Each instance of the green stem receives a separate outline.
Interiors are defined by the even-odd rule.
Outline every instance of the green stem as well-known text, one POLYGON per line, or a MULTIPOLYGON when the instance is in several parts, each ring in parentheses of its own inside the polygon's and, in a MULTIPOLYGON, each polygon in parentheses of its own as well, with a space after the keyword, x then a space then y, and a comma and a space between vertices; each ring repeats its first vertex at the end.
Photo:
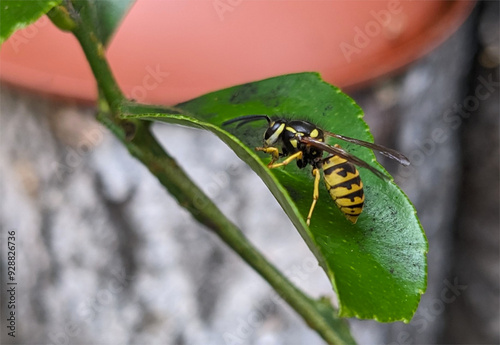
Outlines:
MULTIPOLYGON (((98 119, 108 127, 123 143, 132 155, 142 162, 158 179, 177 200, 179 204, 185 208, 201 223, 207 226, 263 277, 279 294, 282 298, 298 312, 310 326, 314 329, 330 344, 343 344, 354 343, 344 320, 337 318, 331 304, 325 300, 315 301, 308 297, 299 290, 254 247, 249 242, 237 227, 226 218, 216 206, 190 179, 171 156, 162 148, 149 129, 149 123, 137 120, 120 120, 122 108, 128 103, 116 82, 105 57, 104 48, 93 29, 94 24, 89 9, 90 4, 84 1, 78 1, 78 10, 67 0, 64 4, 76 25, 72 30, 82 47, 97 81, 100 92, 105 100, 100 99, 100 111, 98 119)), ((162 107, 163 112, 177 112, 176 109, 162 107)))
POLYGON ((66 8, 71 18, 76 24, 72 31, 82 47, 84 53, 95 77, 97 81, 98 87, 103 93, 106 99, 110 100, 109 105, 113 113, 116 114, 119 112, 119 106, 125 98, 116 81, 105 56, 105 48, 99 39, 93 27, 91 8, 87 1, 74 1, 66 0, 62 3, 66 8))

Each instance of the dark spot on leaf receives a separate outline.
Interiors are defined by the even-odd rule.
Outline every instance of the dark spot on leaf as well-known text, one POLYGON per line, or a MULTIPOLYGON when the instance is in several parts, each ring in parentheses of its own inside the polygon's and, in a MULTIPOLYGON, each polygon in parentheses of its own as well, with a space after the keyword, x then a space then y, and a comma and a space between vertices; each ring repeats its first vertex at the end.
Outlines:
POLYGON ((248 83, 250 84, 245 84, 238 88, 229 99, 229 102, 233 104, 238 104, 246 102, 253 98, 257 93, 258 89, 256 85, 252 83, 248 83))
POLYGON ((289 187, 288 192, 293 200, 298 200, 302 198, 302 196, 300 192, 294 189, 290 188, 289 187))
POLYGON ((261 100, 264 105, 268 107, 279 107, 281 103, 281 96, 280 98, 282 86, 278 85, 265 95, 263 95, 261 100))
POLYGON ((323 116, 327 116, 329 115, 328 113, 333 109, 333 105, 332 104, 328 104, 330 105, 325 106, 322 114, 323 116))

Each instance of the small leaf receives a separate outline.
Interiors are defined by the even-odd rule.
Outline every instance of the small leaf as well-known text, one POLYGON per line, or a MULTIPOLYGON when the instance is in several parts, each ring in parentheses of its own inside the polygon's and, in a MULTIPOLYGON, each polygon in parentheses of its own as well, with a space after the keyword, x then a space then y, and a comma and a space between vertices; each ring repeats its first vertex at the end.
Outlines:
POLYGON ((11 35, 17 30, 21 29, 33 23, 55 6, 62 2, 59 0, 32 0, 28 1, 24 0, 2 0, 0 3, 0 45, 11 35))
POLYGON ((91 1, 95 4, 97 19, 99 26, 98 32, 102 43, 106 46, 125 15, 134 2, 133 0, 97 0, 91 1))
MULTIPOLYGON (((359 169, 365 188, 365 207, 356 224, 351 224, 340 212, 330 197, 323 184, 320 188, 320 197, 309 228, 305 222, 312 200, 313 180, 310 167, 299 169, 293 164, 277 169, 268 169, 266 165, 270 160, 269 155, 255 152, 254 147, 262 145, 262 137, 268 122, 253 122, 240 127, 232 126, 220 128, 222 123, 237 116, 252 114, 266 114, 270 116, 307 120, 328 131, 368 141, 373 141, 367 126, 362 119, 362 110, 347 96, 337 88, 325 82, 315 73, 298 73, 233 87, 207 94, 176 106, 193 117, 171 114, 146 114, 133 116, 145 119, 152 119, 207 129, 214 133, 233 149, 238 156, 252 167, 268 186, 324 269, 338 295, 341 316, 376 320, 385 322, 401 320, 407 322, 411 319, 426 288, 426 262, 427 242, 413 206, 401 190, 392 182, 381 179, 365 169, 359 169)), ((330 144, 341 143, 342 147, 379 169, 385 171, 376 161, 373 152, 365 148, 344 142, 331 140, 330 144)))

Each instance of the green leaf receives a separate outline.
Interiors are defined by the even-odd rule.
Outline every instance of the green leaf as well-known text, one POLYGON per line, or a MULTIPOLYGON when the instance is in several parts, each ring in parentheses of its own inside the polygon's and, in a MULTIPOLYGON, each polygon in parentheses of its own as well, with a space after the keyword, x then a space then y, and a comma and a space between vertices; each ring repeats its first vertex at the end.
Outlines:
POLYGON ((59 0, 29 0, 31 1, 23 0, 2 0, 0 4, 0 45, 11 35, 17 30, 21 29, 33 23, 52 8, 62 2, 59 0))
MULTIPOLYGON (((330 279, 338 297, 341 316, 376 320, 386 322, 401 320, 407 322, 411 319, 426 288, 426 262, 427 242, 413 206, 404 194, 393 182, 382 180, 366 169, 360 169, 365 191, 365 207, 356 224, 352 224, 343 216, 330 197, 323 184, 320 188, 320 197, 309 228, 305 222, 312 200, 313 180, 310 167, 299 169, 294 163, 279 169, 268 169, 269 155, 255 152, 254 147, 262 145, 262 136, 268 124, 264 121, 250 123, 238 128, 234 126, 220 127, 223 122, 234 117, 249 114, 267 114, 271 116, 307 120, 328 131, 372 142, 372 137, 366 124, 362 119, 362 110, 347 96, 337 88, 325 82, 315 73, 298 73, 241 85, 207 94, 176 106, 190 116, 154 113, 133 116, 140 118, 157 120, 201 128, 212 131, 222 140, 263 179, 294 224, 330 279)), ((330 144, 339 143, 345 149, 379 169, 385 171, 376 161, 372 151, 362 147, 339 141, 331 140, 330 144)))
POLYGON ((104 45, 107 46, 113 34, 123 18, 133 3, 133 0, 91 0, 90 3, 95 6, 94 14, 96 17, 94 22, 98 24, 96 29, 99 37, 104 45))

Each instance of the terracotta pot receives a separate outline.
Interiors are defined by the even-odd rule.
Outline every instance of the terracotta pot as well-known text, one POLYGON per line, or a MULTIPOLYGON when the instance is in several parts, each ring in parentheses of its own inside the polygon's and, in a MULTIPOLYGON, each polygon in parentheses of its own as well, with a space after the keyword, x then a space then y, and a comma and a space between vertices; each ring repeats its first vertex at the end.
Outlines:
MULTIPOLYGON (((199 0, 165 1, 138 0, 130 11, 109 46, 108 57, 116 77, 127 96, 143 102, 173 104, 216 89, 287 73, 306 71, 319 71, 327 81, 344 88, 360 85, 398 69, 426 53, 448 37, 465 20, 475 2, 467 1, 295 1, 199 0)), ((95 101, 96 93, 95 82, 80 47, 71 34, 60 32, 44 17, 34 25, 16 33, 4 44, 0 53, 0 78, 4 81, 42 92, 87 101, 95 101)))

